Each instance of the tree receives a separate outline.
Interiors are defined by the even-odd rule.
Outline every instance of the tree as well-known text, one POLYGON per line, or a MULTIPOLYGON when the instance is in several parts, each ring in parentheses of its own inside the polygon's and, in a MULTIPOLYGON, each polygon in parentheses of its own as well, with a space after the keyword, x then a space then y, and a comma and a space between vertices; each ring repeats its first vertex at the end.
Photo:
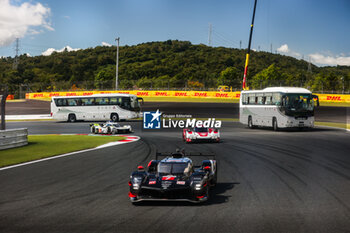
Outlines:
POLYGON ((281 72, 280 68, 276 67, 274 63, 267 68, 263 70, 257 74, 253 77, 250 83, 252 88, 256 89, 260 89, 271 86, 276 86, 285 85, 286 81, 288 78, 288 76, 282 72, 281 72))
POLYGON ((115 80, 116 73, 114 65, 108 65, 100 69, 99 70, 95 76, 94 82, 95 88, 103 89, 104 88, 109 87, 107 88, 112 88, 112 84, 113 80, 115 80))
POLYGON ((228 67, 220 73, 220 75, 217 80, 217 85, 223 85, 230 86, 234 88, 240 88, 241 78, 242 80, 242 75, 237 68, 233 67, 228 67))

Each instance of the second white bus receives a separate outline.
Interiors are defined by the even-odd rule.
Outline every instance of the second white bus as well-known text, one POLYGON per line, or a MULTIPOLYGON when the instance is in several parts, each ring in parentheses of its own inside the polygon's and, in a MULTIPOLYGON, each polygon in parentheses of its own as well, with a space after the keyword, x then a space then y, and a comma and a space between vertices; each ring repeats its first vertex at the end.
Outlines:
POLYGON ((100 94, 88 96, 52 97, 51 103, 51 116, 56 120, 74 122, 78 120, 95 121, 110 120, 115 122, 118 121, 141 117, 141 103, 143 103, 143 99, 131 94, 120 94, 100 94))
POLYGON ((249 128, 253 128, 256 126, 264 126, 271 127, 275 130, 282 128, 296 127, 300 128, 309 127, 314 127, 314 107, 319 105, 318 97, 314 95, 308 90, 303 88, 285 87, 270 87, 262 90, 242 91, 240 101, 240 111, 239 115, 241 123, 248 125, 249 128))

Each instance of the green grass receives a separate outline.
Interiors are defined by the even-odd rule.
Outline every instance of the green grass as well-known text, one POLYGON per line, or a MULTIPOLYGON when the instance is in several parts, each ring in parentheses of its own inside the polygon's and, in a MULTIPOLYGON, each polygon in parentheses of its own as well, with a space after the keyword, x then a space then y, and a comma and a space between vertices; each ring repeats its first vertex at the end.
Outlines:
POLYGON ((114 136, 98 136, 76 135, 28 135, 28 145, 26 146, 15 148, 3 150, 0 151, 0 167, 26 162, 39 159, 72 152, 96 147, 107 143, 120 140, 125 139, 124 137, 114 136))

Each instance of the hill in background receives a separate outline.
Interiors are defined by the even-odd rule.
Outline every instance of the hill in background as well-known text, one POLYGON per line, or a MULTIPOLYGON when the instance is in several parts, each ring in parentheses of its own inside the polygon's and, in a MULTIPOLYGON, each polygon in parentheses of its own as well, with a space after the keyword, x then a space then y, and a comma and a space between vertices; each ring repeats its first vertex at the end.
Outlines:
MULTIPOLYGON (((168 40, 163 42, 152 42, 131 46, 120 46, 119 61, 119 89, 126 89, 134 88, 153 89, 191 88, 196 89, 215 89, 219 85, 226 85, 231 86, 235 89, 240 90, 242 81, 246 50, 220 47, 209 47, 205 45, 193 45, 187 41, 168 40)), ((55 52, 49 56, 28 57, 24 55, 20 56, 17 70, 13 69, 13 58, 0 58, 0 80, 3 85, 7 85, 12 93, 17 94, 21 91, 54 91, 76 89, 113 89, 115 85, 115 73, 116 47, 99 47, 70 52, 66 51, 59 53, 55 52)), ((248 76, 248 84, 251 88, 263 88, 269 86, 302 86, 315 91, 344 91, 349 92, 350 76, 350 67, 346 66, 328 67, 319 67, 311 65, 311 72, 308 71, 308 62, 287 56, 265 52, 257 52, 251 51, 248 76)))

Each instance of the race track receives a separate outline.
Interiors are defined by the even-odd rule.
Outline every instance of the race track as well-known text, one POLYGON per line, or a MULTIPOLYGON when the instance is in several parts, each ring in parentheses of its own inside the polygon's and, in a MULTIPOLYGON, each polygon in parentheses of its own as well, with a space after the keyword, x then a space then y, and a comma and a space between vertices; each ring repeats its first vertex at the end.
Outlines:
MULTIPOLYGON (((258 129, 250 130, 238 123, 224 122, 221 132, 223 141, 217 144, 185 144, 181 139, 180 130, 163 131, 149 131, 141 130, 141 122, 131 122, 136 132, 142 139, 136 142, 75 155, 16 168, 0 171, 0 232, 197 232, 350 232, 350 135, 347 131, 328 128, 318 128, 308 131, 273 132, 269 129, 258 129), (129 202, 127 194, 129 188, 127 184, 131 172, 140 164, 145 166, 150 159, 154 158, 155 151, 173 151, 177 148, 184 148, 189 152, 206 152, 215 153, 219 164, 218 171, 219 185, 212 191, 210 201, 202 206, 186 203, 146 203, 135 206, 129 202)), ((12 122, 7 124, 8 128, 28 127, 30 134, 49 133, 89 133, 88 123, 24 122, 12 122)))
MULTIPOLYGON (((157 109, 166 114, 188 114, 198 118, 238 118, 239 116, 239 104, 235 103, 193 103, 185 102, 187 103, 167 102, 145 102, 141 109, 144 111, 156 111, 157 109)), ((10 102, 6 104, 6 114, 9 115, 34 114, 50 114, 50 102, 46 101, 30 100, 26 100, 26 102, 10 102)), ((321 106, 315 109, 315 117, 316 121, 325 122, 336 122, 344 124, 350 124, 350 107, 333 107, 321 106)))

